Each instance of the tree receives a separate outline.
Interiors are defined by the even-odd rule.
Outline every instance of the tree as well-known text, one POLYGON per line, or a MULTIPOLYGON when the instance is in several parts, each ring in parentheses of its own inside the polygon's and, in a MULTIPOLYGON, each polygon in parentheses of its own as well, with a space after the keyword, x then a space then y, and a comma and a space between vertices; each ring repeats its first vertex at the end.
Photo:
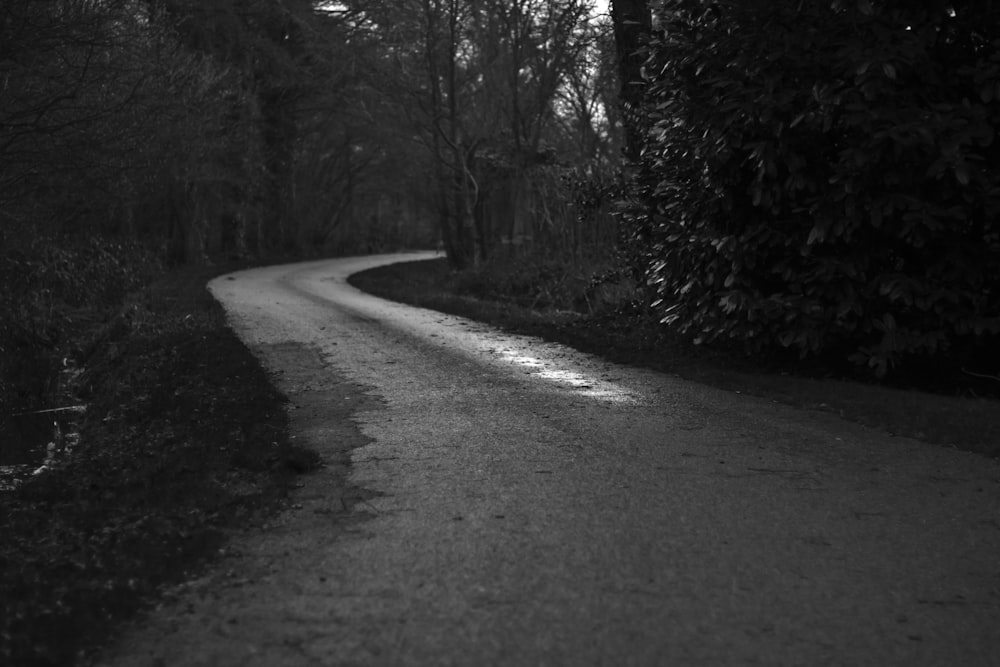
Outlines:
POLYGON ((91 3, 67 1, 57 8, 55 4, 13 0, 0 9, 0 70, 5 84, 0 89, 0 217, 6 234, 28 233, 33 227, 68 227, 108 210, 89 193, 96 191, 112 201, 120 194, 115 186, 128 176, 143 152, 140 139, 148 127, 143 111, 148 102, 143 95, 148 77, 155 67, 137 36, 145 32, 144 26, 130 12, 130 2, 91 3))
MULTIPOLYGON (((153 4, 158 16, 174 29, 185 49, 209 57, 216 66, 237 76, 239 89, 230 98, 243 107, 230 109, 231 120, 249 124, 244 136, 261 162, 245 171, 248 181, 233 184, 235 198, 251 198, 257 203, 256 224, 249 230, 241 230, 240 236, 248 236, 258 248, 294 250, 299 238, 295 219, 294 154, 297 139, 298 105, 311 94, 315 78, 311 37, 315 18, 309 1, 278 2, 271 0, 211 0, 206 2, 189 0, 157 0, 153 4)), ((199 189, 193 182, 181 189, 199 189)), ((246 224, 242 216, 235 216, 239 225, 246 224)))
MULTIPOLYGON (((0 10, 0 62, 6 83, 0 95, 0 187, 7 234, 19 226, 57 231, 73 229, 167 238, 179 259, 201 259, 208 245, 259 239, 274 246, 288 236, 289 161, 293 108, 303 79, 294 58, 304 58, 291 11, 274 2, 210 2, 111 0, 98 3, 76 0, 55 3, 15 0, 0 10), (248 235, 254 198, 268 209, 248 235)), ((308 3, 292 5, 306 21, 308 3)))
POLYGON ((649 0, 611 0, 610 8, 618 59, 621 90, 620 94, 625 130, 625 156, 629 162, 637 163, 641 154, 644 130, 642 119, 642 114, 645 86, 643 67, 648 55, 646 49, 651 33, 652 22, 649 0))
POLYGON ((998 93, 997 9, 986 1, 955 8, 949 2, 803 2, 792 4, 675 0, 663 4, 657 17, 663 33, 652 42, 648 71, 653 72, 645 105, 650 124, 647 152, 633 194, 638 204, 627 221, 646 254, 637 256, 644 277, 657 293, 656 308, 665 322, 697 341, 735 341, 753 351, 788 348, 804 355, 826 354, 855 361, 884 376, 895 365, 993 363, 1000 326, 1000 289, 994 269, 1000 262, 1000 189, 996 170, 1000 116, 998 93))
MULTIPOLYGON (((533 170, 551 164, 560 148, 566 161, 579 162, 583 145, 588 144, 592 152, 608 126, 601 124, 593 73, 595 32, 591 24, 592 3, 581 0, 520 0, 516 2, 428 0, 394 3, 369 1, 346 4, 352 16, 380 40, 383 57, 378 63, 383 109, 400 108, 393 120, 399 128, 399 144, 423 148, 424 175, 434 176, 425 191, 435 192, 430 212, 439 222, 440 234, 454 267, 471 266, 486 259, 496 244, 531 229, 543 216, 534 216, 540 194, 533 194, 533 170), (584 143, 568 136, 571 132, 590 133, 584 143), (572 85, 577 85, 575 104, 566 103, 572 85), (590 114, 583 120, 569 120, 575 113, 590 114)), ((412 191, 413 174, 402 177, 398 189, 412 191)))

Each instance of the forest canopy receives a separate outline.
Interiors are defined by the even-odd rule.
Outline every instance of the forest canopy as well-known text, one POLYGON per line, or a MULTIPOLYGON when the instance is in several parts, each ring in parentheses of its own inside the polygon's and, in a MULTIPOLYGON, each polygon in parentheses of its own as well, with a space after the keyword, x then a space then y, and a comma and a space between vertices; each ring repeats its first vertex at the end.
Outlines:
POLYGON ((216 258, 302 258, 420 246, 444 248, 452 269, 475 273, 486 266, 508 291, 531 292, 540 280, 563 290, 562 307, 593 308, 598 287, 615 284, 619 307, 632 299, 672 332, 697 343, 846 360, 884 376, 896 367, 932 362, 993 373, 1000 325, 1000 189, 996 134, 1000 113, 1000 16, 993 0, 904 2, 893 0, 808 0, 782 4, 753 0, 614 0, 605 14, 590 0, 10 0, 0 7, 0 273, 10 278, 0 310, 0 347, 53 338, 53 304, 73 305, 66 278, 101 255, 93 280, 127 289, 154 257, 166 262, 204 262, 216 258))

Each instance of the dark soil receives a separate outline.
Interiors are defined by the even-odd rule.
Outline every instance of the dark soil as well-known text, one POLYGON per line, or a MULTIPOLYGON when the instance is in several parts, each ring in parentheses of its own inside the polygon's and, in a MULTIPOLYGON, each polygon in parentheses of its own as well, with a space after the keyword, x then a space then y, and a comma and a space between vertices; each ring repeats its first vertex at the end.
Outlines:
POLYGON ((88 404, 78 445, 47 473, 32 477, 15 491, 0 494, 0 665, 81 665, 118 622, 146 604, 159 588, 198 568, 223 545, 226 533, 253 524, 280 507, 295 474, 316 466, 316 456, 290 447, 282 398, 247 348, 228 330, 222 309, 204 287, 208 279, 235 267, 187 268, 170 273, 122 310, 116 319, 80 342, 80 356, 87 357, 75 388, 81 402, 88 404))
POLYGON ((865 374, 821 364, 780 358, 748 357, 732 351, 697 347, 676 338, 637 308, 595 314, 533 309, 490 293, 479 293, 466 288, 475 282, 453 275, 443 260, 397 264, 356 274, 349 281, 357 287, 386 298, 487 322, 514 332, 538 336, 622 363, 658 370, 739 393, 749 394, 800 407, 833 412, 847 419, 891 433, 995 457, 1000 456, 1000 380, 956 374, 945 378, 935 374, 915 379, 920 389, 861 381, 865 374))

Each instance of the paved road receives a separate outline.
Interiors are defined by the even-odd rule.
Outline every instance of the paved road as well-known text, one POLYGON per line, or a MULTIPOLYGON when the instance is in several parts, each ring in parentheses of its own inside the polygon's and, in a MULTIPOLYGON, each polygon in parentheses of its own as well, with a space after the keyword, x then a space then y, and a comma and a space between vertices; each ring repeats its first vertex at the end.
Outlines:
POLYGON ((377 300, 346 285, 347 274, 400 257, 382 256, 263 268, 219 278, 210 286, 229 311, 233 326, 272 371, 288 396, 295 435, 319 449, 331 465, 306 479, 289 510, 260 532, 238 536, 218 568, 174 593, 173 599, 132 630, 106 658, 108 665, 852 665, 1000 665, 1000 465, 979 457, 884 435, 837 419, 699 386, 668 375, 619 367, 550 343, 504 334, 467 320, 377 300))

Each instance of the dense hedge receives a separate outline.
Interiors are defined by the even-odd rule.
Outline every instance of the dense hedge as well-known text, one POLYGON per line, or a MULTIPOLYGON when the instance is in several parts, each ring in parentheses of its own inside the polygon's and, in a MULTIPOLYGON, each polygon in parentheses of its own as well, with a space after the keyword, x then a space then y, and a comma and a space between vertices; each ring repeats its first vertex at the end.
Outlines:
POLYGON ((988 0, 969 0, 956 13, 949 2, 802 0, 798 2, 669 0, 660 3, 646 67, 648 136, 644 157, 624 219, 631 236, 634 262, 654 291, 662 320, 698 341, 739 341, 751 351, 786 347, 802 353, 848 357, 882 375, 902 362, 944 357, 957 366, 983 364, 1000 341, 1000 140, 1000 9, 988 0))

